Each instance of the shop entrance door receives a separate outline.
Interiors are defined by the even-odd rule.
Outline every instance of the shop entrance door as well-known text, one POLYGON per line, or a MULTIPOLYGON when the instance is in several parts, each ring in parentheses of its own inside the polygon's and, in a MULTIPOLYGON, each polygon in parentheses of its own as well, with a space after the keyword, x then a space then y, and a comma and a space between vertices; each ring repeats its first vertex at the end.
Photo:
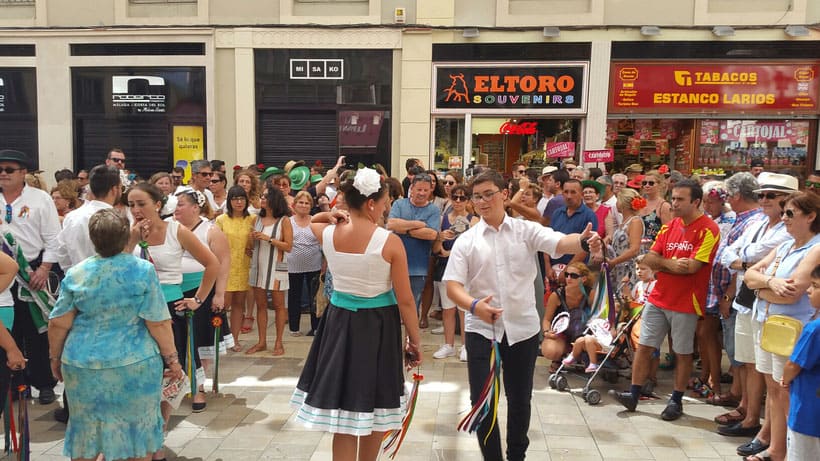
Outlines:
POLYGON ((170 129, 171 125, 168 120, 147 119, 127 121, 90 117, 76 117, 75 121, 74 150, 76 168, 89 169, 104 163, 110 148, 117 147, 126 153, 126 169, 145 179, 159 171, 170 171, 173 164, 170 129))

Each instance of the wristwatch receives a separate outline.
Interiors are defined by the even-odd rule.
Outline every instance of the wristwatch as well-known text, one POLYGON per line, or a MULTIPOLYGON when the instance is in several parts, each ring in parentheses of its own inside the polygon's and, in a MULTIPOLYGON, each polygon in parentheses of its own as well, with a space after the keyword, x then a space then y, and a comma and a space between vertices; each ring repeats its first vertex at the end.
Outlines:
POLYGON ((204 302, 201 299, 196 296, 193 297, 193 298, 195 302, 199 305, 200 305, 204 302))

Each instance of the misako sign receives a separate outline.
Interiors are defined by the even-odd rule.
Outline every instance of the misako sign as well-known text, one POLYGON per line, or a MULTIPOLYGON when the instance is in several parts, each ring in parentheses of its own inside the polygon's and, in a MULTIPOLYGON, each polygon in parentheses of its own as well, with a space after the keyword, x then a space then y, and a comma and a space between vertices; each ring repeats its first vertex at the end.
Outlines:
POLYGON ((586 83, 587 63, 554 65, 549 64, 539 65, 473 64, 444 65, 435 65, 434 70, 435 76, 434 111, 443 112, 497 112, 516 111, 554 113, 584 113, 586 106, 586 83))
POLYGON ((613 63, 611 67, 609 113, 640 113, 644 112, 667 113, 691 113, 708 112, 735 113, 739 111, 758 113, 785 111, 789 112, 816 113, 818 109, 819 75, 820 66, 814 63, 794 64, 725 63, 705 64, 668 64, 664 63, 636 64, 613 63))

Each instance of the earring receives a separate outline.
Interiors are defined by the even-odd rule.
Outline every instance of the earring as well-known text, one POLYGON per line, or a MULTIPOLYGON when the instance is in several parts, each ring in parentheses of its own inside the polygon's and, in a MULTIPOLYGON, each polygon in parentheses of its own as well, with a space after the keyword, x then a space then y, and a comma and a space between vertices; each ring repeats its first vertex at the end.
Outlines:
POLYGON ((370 209, 370 211, 374 211, 374 207, 371 206, 370 209))
POLYGON ((156 211, 158 214, 160 212, 160 208, 157 208, 156 211))

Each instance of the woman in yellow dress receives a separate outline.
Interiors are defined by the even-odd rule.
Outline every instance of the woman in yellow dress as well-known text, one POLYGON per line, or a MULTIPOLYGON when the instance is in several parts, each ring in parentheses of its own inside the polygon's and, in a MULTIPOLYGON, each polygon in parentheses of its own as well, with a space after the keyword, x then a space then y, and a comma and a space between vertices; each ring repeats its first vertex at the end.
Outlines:
POLYGON ((252 245, 251 235, 256 216, 248 212, 249 204, 248 195, 242 186, 233 186, 228 192, 226 202, 226 211, 216 219, 216 224, 228 238, 231 256, 230 269, 225 296, 225 305, 230 311, 230 326, 235 345, 232 350, 236 352, 241 351, 241 346, 239 340, 243 319, 246 297, 249 287, 250 258, 252 245))

